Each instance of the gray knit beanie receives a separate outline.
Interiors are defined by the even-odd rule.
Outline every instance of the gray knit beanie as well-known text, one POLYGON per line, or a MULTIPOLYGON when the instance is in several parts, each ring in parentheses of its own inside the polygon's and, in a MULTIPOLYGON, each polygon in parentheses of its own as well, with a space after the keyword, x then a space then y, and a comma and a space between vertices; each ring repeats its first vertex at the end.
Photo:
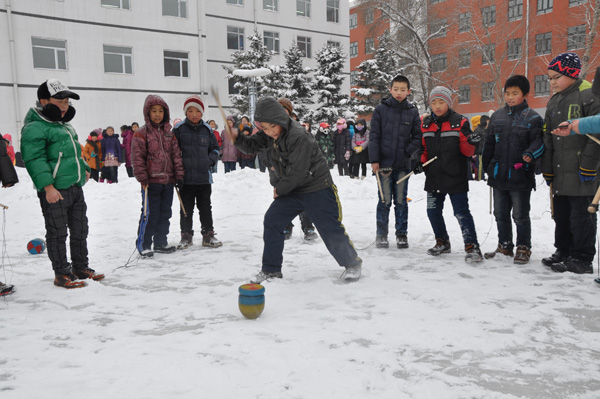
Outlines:
POLYGON ((430 99, 429 97, 430 104, 434 99, 438 98, 441 99, 447 103, 450 108, 452 105, 452 91, 449 89, 443 86, 437 86, 432 89, 432 90, 430 94, 430 99))

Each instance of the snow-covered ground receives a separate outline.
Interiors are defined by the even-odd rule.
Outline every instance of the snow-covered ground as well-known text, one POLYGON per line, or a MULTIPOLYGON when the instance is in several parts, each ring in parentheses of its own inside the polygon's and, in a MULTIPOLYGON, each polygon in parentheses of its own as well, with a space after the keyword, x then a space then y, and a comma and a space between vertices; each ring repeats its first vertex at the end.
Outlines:
MULTIPOLYGON (((260 269, 263 215, 272 200, 267 176, 249 168, 225 175, 221 164, 213 188, 213 211, 218 238, 224 242, 223 248, 209 249, 198 246, 172 254, 157 254, 154 259, 135 261, 127 268, 121 268, 134 252, 134 244, 141 205, 139 185, 120 168, 121 183, 113 185, 90 183, 85 187, 90 225, 89 244, 91 267, 108 275, 103 282, 90 282, 85 289, 66 290, 52 285, 53 274, 46 254, 36 256, 26 253, 27 240, 45 235, 40 208, 31 181, 23 169, 18 169, 21 182, 13 188, 0 190, 0 202, 10 207, 4 213, 5 258, 0 280, 15 284, 18 292, 0 301, 0 398, 404 398, 443 399, 576 398, 597 399, 600 395, 600 287, 595 286, 591 275, 555 274, 543 266, 539 260, 553 252, 553 227, 547 189, 542 182, 532 197, 533 256, 530 264, 519 267, 506 258, 466 265, 458 226, 448 201, 445 212, 454 252, 437 258, 425 254, 435 241, 426 215, 422 174, 410 180, 409 250, 374 248, 377 189, 373 176, 361 181, 335 176, 343 206, 345 227, 364 261, 362 280, 346 285, 339 280, 341 271, 320 240, 310 245, 300 238, 299 222, 284 251, 284 279, 265 283, 266 309, 258 320, 243 319, 237 307, 238 287, 260 269)), ((470 202, 484 252, 496 247, 496 226, 489 212, 489 191, 484 182, 471 182, 470 202)), ((179 213, 175 198, 170 243, 179 242, 179 213)))

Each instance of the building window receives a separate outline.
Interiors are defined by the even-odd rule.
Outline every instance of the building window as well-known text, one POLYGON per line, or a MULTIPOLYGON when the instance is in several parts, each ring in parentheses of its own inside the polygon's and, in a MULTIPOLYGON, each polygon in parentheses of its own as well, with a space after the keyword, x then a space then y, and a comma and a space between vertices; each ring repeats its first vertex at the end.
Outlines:
POLYGON ((189 77, 188 60, 188 53, 182 52, 168 51, 164 50, 164 66, 165 76, 185 77, 189 77))
POLYGON ((350 15, 349 26, 350 29, 353 29, 357 27, 357 13, 354 13, 350 15))
POLYGON ((430 32, 433 36, 433 38, 436 38, 445 37, 447 33, 447 20, 445 19, 440 19, 431 24, 431 32, 430 32))
POLYGON ((365 54, 370 54, 374 52, 375 51, 375 47, 374 38, 369 38, 365 39, 365 54))
POLYGON ((227 26, 227 48, 233 50, 244 50, 244 28, 235 27, 231 26, 227 26))
POLYGON ((432 58, 432 67, 431 65, 432 72, 440 72, 446 69, 447 65, 447 55, 446 53, 442 53, 440 54, 432 55, 431 60, 432 58))
POLYGON ((280 51, 280 44, 279 33, 275 32, 269 32, 265 31, 264 34, 263 38, 264 44, 269 51, 274 51, 272 52, 279 53, 280 51))
POLYGON ((278 4, 279 0, 263 0, 263 9, 265 10, 277 12, 278 10, 278 4))
POLYGON ((171 16, 183 18, 187 18, 187 0, 162 0, 162 16, 171 16))
POLYGON ((463 49, 459 49, 459 68, 466 68, 470 67, 471 63, 471 53, 470 49, 465 48, 463 49))
POLYGON ((459 33, 460 33, 468 31, 471 27, 471 14, 472 13, 468 12, 467 13, 459 14, 459 33))
POLYGON ((461 85, 459 86, 458 95, 458 100, 460 104, 470 103, 470 98, 471 94, 470 85, 461 85))
POLYGON ((537 14, 543 14, 552 12, 553 8, 553 0, 537 0, 537 14))
POLYGON ((352 86, 356 85, 358 72, 354 70, 350 72, 350 83, 352 86))
POLYGON ((548 78, 549 77, 545 74, 543 75, 539 75, 535 76, 535 81, 534 85, 535 97, 541 97, 550 95, 550 84, 548 78))
POLYGON ((113 8, 125 9, 129 10, 130 8, 130 0, 101 0, 101 5, 102 7, 113 8))
POLYGON ((297 16, 310 17, 311 4, 311 0, 296 0, 296 12, 297 16))
POLYGON ((367 10, 366 8, 364 15, 365 25, 368 25, 373 24, 374 20, 374 8, 368 8, 367 10))
POLYGON ((339 23, 339 0, 327 0, 326 7, 326 19, 328 22, 332 22, 339 23))
POLYGON ((546 55, 551 54, 552 50, 552 44, 551 46, 552 38, 552 32, 546 32, 548 33, 536 34, 536 55, 546 55))
POLYGON ((580 49, 585 47, 586 39, 586 25, 578 25, 580 26, 569 27, 568 29, 567 46, 567 50, 580 49))
POLYGON ((235 85, 236 82, 235 79, 229 79, 228 82, 228 94, 231 95, 235 95, 240 93, 239 89, 236 88, 235 85))
POLYGON ((59 40, 45 39, 32 37, 33 64, 34 68, 45 69, 67 70, 66 44, 66 40, 59 40))
POLYGON ((494 6, 489 6, 481 9, 482 17, 482 23, 484 27, 487 27, 495 25, 496 19, 496 7, 494 6))
POLYGON ((495 83, 493 82, 483 82, 482 85, 482 102, 491 101, 495 100, 494 99, 494 95, 495 83))
POLYGON ((327 46, 330 47, 337 47, 338 49, 341 48, 341 43, 337 41, 330 41, 328 40, 327 42, 327 46))
POLYGON ((297 45, 300 50, 303 51, 305 57, 308 58, 312 58, 312 51, 311 38, 309 37, 298 36, 297 39, 297 45))
POLYGON ((569 0, 569 7, 577 6, 586 3, 587 0, 569 0))
POLYGON ((508 40, 507 47, 507 59, 510 60, 516 60, 520 58, 521 57, 522 45, 522 39, 520 38, 516 38, 518 39, 514 39, 508 40))
POLYGON ((442 2, 446 0, 430 0, 430 4, 437 4, 442 2))
POLYGON ((483 46, 482 61, 482 65, 490 64, 495 62, 495 44, 493 43, 484 45, 483 46))
POLYGON ((104 61, 104 69, 105 73, 132 74, 132 47, 123 47, 107 45, 103 45, 104 61))
POLYGON ((226 0, 226 4, 241 6, 243 6, 243 0, 226 0))
POLYGON ((358 56, 358 42, 351 42, 350 45, 350 57, 353 58, 358 56))
POLYGON ((523 11, 523 0, 509 0, 508 5, 508 20, 510 21, 514 21, 522 19, 523 11))

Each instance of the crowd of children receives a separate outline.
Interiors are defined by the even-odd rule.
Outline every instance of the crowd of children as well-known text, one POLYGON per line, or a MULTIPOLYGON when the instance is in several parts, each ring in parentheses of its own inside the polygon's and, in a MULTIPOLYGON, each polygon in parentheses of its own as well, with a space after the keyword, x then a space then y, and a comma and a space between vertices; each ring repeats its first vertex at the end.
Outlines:
MULTIPOLYGON (((91 131, 84 147, 76 146, 77 136, 69 122, 75 113, 68 100, 80 97, 57 79, 48 80, 38 87, 38 105, 28 110, 20 144, 23 161, 36 187, 46 225, 46 242, 57 286, 72 288, 85 286, 83 279, 100 280, 105 277, 88 266, 86 208, 82 187, 90 177, 98 182, 118 183, 118 167, 125 162, 127 173, 140 183, 142 203, 136 247, 143 258, 192 246, 194 206, 199 211, 203 246, 215 248, 223 245, 215 236, 211 202, 213 176, 220 158, 225 174, 236 170, 236 166, 268 170, 274 201, 265 215, 262 269, 253 282, 282 277, 282 253, 285 239, 290 237, 293 217, 300 215, 305 236, 309 225, 315 238, 315 226, 332 255, 345 270, 346 280, 360 279, 362 263, 342 225, 340 204, 330 171, 336 164, 339 175, 365 179, 370 162, 379 195, 376 210, 376 248, 388 248, 389 211, 394 204, 396 247, 402 249, 408 248, 408 183, 411 174, 425 173, 428 217, 436 243, 426 253, 436 257, 451 252, 451 243, 442 211, 448 196, 461 229, 466 262, 479 262, 499 256, 511 257, 516 264, 528 264, 532 252, 530 202, 538 163, 552 194, 556 252, 541 261, 555 272, 592 273, 592 260, 595 256, 596 215, 586 210, 597 191, 600 165, 600 145, 583 135, 588 132, 599 133, 600 99, 592 94, 590 83, 580 78, 581 62, 575 53, 562 53, 548 64, 548 75, 553 92, 544 119, 527 104, 531 84, 524 75, 509 76, 504 85, 504 106, 490 114, 468 119, 452 109, 453 92, 445 86, 434 87, 429 94, 429 113, 422 116, 408 98, 412 91, 408 78, 399 74, 391 80, 390 95, 376 107, 369 125, 365 119, 354 121, 339 118, 333 127, 321 121, 313 135, 309 123, 299 124, 290 100, 267 97, 257 102, 254 126, 247 116, 228 116, 220 134, 215 120, 204 121, 204 103, 198 95, 187 97, 182 106, 186 118, 172 126, 169 105, 158 95, 148 95, 143 106, 144 124, 123 125, 120 129, 121 141, 112 126, 91 131), (467 194, 473 170, 475 180, 486 180, 493 193, 493 205, 498 234, 497 248, 482 255, 467 194), (180 198, 180 242, 178 247, 167 242, 175 190, 180 198), (67 261, 66 240, 68 229, 71 243, 71 262, 67 261), (517 227, 514 241, 512 220, 517 227)), ((0 141, 0 161, 14 164, 7 139, 0 141)), ((11 185, 16 182, 7 178, 2 170, 2 182, 11 185)), ((7 286, 0 284, 0 290, 12 291, 7 286)))

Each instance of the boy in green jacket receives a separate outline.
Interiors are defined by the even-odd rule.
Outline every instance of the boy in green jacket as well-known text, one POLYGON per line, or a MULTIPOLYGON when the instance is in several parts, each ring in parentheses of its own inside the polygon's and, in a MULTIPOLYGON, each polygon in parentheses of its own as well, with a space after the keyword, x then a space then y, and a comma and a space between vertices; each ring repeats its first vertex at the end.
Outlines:
POLYGON ((38 86, 37 94, 39 103, 26 114, 21 140, 21 153, 27 170, 37 190, 46 229, 46 244, 55 274, 54 285, 70 289, 86 286, 85 281, 77 281, 89 278, 97 281, 104 278, 104 274, 98 274, 88 266, 88 253, 87 246, 88 224, 85 201, 82 188, 90 176, 89 167, 81 157, 81 147, 74 129, 68 122, 75 116, 75 110, 69 103, 70 98, 78 100, 79 96, 58 80, 50 79, 38 86), (67 261, 66 238, 70 235, 71 264, 67 261))

